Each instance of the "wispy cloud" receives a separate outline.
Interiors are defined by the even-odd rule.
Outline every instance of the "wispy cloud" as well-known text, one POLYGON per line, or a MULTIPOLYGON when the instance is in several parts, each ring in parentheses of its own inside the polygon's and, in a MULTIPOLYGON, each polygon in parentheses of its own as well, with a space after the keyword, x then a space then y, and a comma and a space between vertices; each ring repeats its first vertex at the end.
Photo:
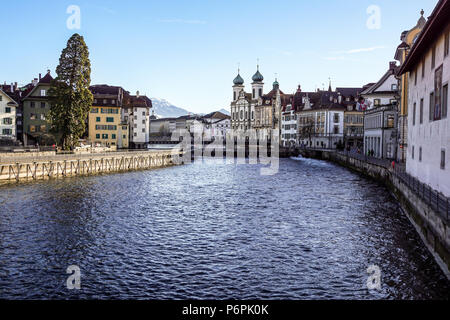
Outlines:
POLYGON ((206 24, 207 22, 203 20, 196 20, 178 19, 159 19, 158 21, 162 23, 170 23, 187 24, 206 24))
POLYGON ((341 56, 337 57, 324 57, 323 59, 330 61, 345 60, 345 57, 341 56))
POLYGON ((376 46, 372 47, 364 48, 360 48, 344 51, 337 51, 334 53, 339 54, 352 54, 366 52, 371 52, 379 49, 383 49, 386 47, 384 46, 376 46))

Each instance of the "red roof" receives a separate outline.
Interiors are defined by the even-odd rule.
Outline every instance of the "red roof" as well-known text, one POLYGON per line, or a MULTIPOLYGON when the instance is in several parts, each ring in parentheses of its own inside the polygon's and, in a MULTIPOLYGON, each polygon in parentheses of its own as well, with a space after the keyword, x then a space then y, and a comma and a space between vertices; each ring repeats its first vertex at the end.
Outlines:
POLYGON ((49 72, 38 82, 41 84, 49 84, 53 81, 53 77, 49 74, 51 73, 49 72))

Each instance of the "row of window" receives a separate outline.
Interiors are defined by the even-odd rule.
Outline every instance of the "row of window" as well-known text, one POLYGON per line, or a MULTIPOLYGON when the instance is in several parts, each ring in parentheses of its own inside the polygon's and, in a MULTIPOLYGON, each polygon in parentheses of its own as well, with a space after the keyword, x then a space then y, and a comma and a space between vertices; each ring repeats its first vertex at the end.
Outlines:
POLYGON ((295 124, 289 124, 287 125, 282 125, 282 129, 288 130, 295 129, 295 130, 297 129, 297 125, 295 124))
MULTIPOLYGON (((11 107, 5 107, 5 112, 3 113, 11 113, 11 107)), ((1 95, 0 97, 1 99, 1 95)))
MULTIPOLYGON (((116 101, 115 99, 103 99, 102 101, 104 105, 108 104, 109 101, 111 103, 109 104, 115 105, 116 101)), ((98 99, 94 99, 94 104, 97 104, 98 103, 98 99)))
POLYGON ((286 139, 287 140, 291 139, 295 139, 297 138, 297 134, 282 134, 282 139, 286 139))
POLYGON ((97 125, 95 126, 96 130, 117 130, 117 126, 115 125, 97 125))
MULTIPOLYGON (((106 117, 106 122, 114 122, 114 118, 112 117, 106 117)), ((101 122, 101 117, 96 117, 96 122, 101 122)))
POLYGON ((363 123, 364 117, 363 115, 345 115, 345 123, 363 123))
MULTIPOLYGON (((443 170, 445 170, 445 166, 446 154, 445 149, 441 149, 440 156, 441 154, 440 161, 440 168, 443 170)), ((423 158, 423 155, 422 148, 420 145, 419 150, 419 162, 422 162, 423 158)), ((415 157, 415 146, 412 146, 411 153, 411 157, 414 161, 415 157)))
POLYGON ((45 132, 43 133, 47 132, 47 126, 45 125, 30 125, 29 128, 29 132, 33 133, 36 132, 45 132))
MULTIPOLYGON (((442 119, 447 118, 448 106, 448 84, 443 86, 441 100, 439 97, 435 97, 434 92, 430 93, 428 106, 429 114, 429 122, 430 122, 442 119)), ((423 125, 424 117, 424 100, 423 97, 420 101, 419 110, 419 123, 423 125)), ((413 105, 413 109, 412 122, 414 126, 416 123, 417 104, 416 101, 413 105)))
MULTIPOLYGON (((449 54, 449 43, 450 31, 447 31, 444 37, 444 58, 448 56, 449 54)), ((432 48, 431 53, 431 61, 430 68, 432 72, 436 66, 436 46, 435 44, 432 48)), ((421 77, 423 80, 425 76, 426 64, 426 58, 425 56, 422 60, 420 68, 421 68, 421 77)), ((414 80, 414 84, 417 85, 417 76, 419 71, 419 65, 414 72, 414 80)), ((411 77, 413 76, 412 72, 410 76, 411 77)))
POLYGON ((30 103, 30 107, 33 108, 37 107, 35 106, 39 104, 39 105, 41 108, 45 108, 47 106, 46 102, 42 102, 38 103, 38 102, 31 101, 30 103))
POLYGON ((5 125, 12 125, 13 121, 13 119, 11 118, 3 118, 2 124, 3 123, 5 125))
POLYGON ((5 135, 12 135, 12 129, 2 129, 2 134, 5 135))
MULTIPOLYGON (((381 104, 381 99, 374 99, 374 106, 380 106, 381 104)), ((391 105, 397 105, 397 99, 390 99, 390 101, 389 101, 391 105)), ((396 84, 392 84, 392 88, 393 87, 397 88, 397 85, 396 84)), ((396 91, 396 89, 394 90, 393 88, 393 91, 396 91)))
POLYGON ((104 114, 117 114, 119 113, 119 109, 117 108, 93 108, 91 109, 91 113, 99 113, 99 109, 100 109, 100 112, 104 114))
MULTIPOLYGON (((96 139, 100 139, 100 135, 101 137, 101 139, 109 139, 109 134, 96 134, 96 139)), ((116 134, 111 134, 111 139, 116 139, 116 134)), ((123 137, 126 138, 125 134, 123 137)))
POLYGON ((45 114, 35 114, 31 113, 30 116, 30 120, 43 120, 45 121, 46 119, 45 114))
MULTIPOLYGON (((234 120, 238 120, 239 116, 239 113, 237 112, 233 112, 232 115, 232 119, 234 120)), ((240 112, 240 119, 244 119, 244 112, 242 109, 240 112)), ((251 111, 251 118, 253 121, 254 117, 254 111, 251 111)), ((247 120, 248 116, 248 112, 246 111, 245 111, 245 117, 247 120)))
MULTIPOLYGON (((150 112, 142 111, 142 116, 147 116, 150 114, 148 113, 150 112)), ((124 113, 128 113, 128 109, 126 108, 124 108, 124 113)), ((134 112, 137 112, 137 108, 134 108, 134 112)), ((137 119, 137 116, 135 116, 135 119, 137 119)))

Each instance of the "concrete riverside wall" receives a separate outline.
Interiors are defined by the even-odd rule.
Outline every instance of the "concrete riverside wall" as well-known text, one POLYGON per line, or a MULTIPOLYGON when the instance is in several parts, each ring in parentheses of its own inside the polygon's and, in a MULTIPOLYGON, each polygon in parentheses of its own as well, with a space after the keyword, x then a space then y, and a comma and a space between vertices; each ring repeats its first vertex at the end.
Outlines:
POLYGON ((389 168, 379 165, 374 164, 331 151, 322 151, 318 152, 307 153, 306 156, 317 158, 334 162, 382 182, 391 190, 398 200, 403 210, 419 234, 423 241, 434 257, 436 261, 448 278, 450 279, 450 238, 449 221, 448 216, 444 216, 432 208, 424 201, 389 168))
POLYGON ((135 170, 142 170, 163 167, 173 165, 171 149, 162 151, 148 151, 117 153, 113 153, 98 155, 94 154, 88 155, 57 155, 41 157, 15 159, 14 163, 0 163, 0 183, 5 183, 67 177, 72 176, 92 175, 102 173, 121 172, 135 170))
POLYGON ((30 159, 37 158, 45 156, 52 156, 56 155, 56 151, 45 151, 41 152, 23 152, 17 153, 19 152, 14 152, 0 153, 0 163, 3 163, 19 157, 26 159, 30 159))

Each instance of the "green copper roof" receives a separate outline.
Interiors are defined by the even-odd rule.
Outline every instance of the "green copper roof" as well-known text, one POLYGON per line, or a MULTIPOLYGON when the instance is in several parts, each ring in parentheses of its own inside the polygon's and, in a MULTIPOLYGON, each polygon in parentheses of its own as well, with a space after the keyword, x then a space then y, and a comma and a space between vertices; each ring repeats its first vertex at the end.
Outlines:
POLYGON ((264 78, 260 72, 259 71, 258 69, 257 72, 253 75, 252 80, 255 82, 261 82, 265 79, 264 78))
POLYGON ((242 78, 239 73, 236 78, 233 81, 234 84, 237 85, 242 85, 244 82, 243 78, 242 78))

